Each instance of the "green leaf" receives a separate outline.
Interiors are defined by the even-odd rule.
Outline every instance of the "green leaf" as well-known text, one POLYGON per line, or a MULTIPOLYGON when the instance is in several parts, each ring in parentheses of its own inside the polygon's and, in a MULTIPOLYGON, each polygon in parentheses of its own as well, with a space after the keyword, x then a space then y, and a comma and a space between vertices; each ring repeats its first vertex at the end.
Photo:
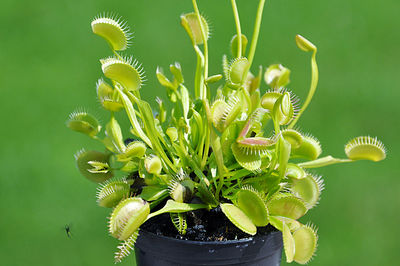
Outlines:
POLYGON ((311 136, 303 136, 303 139, 301 144, 299 148, 296 148, 292 149, 292 155, 295 159, 296 157, 303 158, 309 160, 314 160, 318 158, 322 151, 320 143, 316 138, 310 135, 311 136))
MULTIPOLYGON (((238 41, 239 39, 237 34, 235 35, 234 35, 230 42, 231 52, 234 57, 236 57, 238 52, 238 41)), ((242 47, 242 51, 240 51, 240 56, 238 57, 241 57, 245 55, 248 42, 248 41, 247 37, 243 34, 241 34, 242 47)))
MULTIPOLYGON (((196 13, 187 13, 189 14, 185 14, 181 15, 181 24, 187 32, 192 41, 193 45, 203 44, 203 38, 199 21, 198 17, 196 13)), ((207 40, 209 37, 209 27, 207 22, 203 16, 201 16, 202 27, 204 30, 207 40)))
POLYGON ((374 138, 367 136, 361 136, 356 138, 355 138, 348 142, 345 147, 345 151, 348 158, 352 160, 368 160, 377 162, 382 160, 386 158, 386 150, 382 142, 377 139, 376 137, 374 138))
POLYGON ((127 27, 125 22, 120 20, 121 19, 116 20, 114 19, 100 15, 94 19, 91 23, 92 30, 96 35, 100 36, 106 40, 114 51, 124 50, 128 47, 129 41, 132 37, 132 35, 129 31, 129 28, 127 27))
POLYGON ((97 197, 97 201, 98 205, 103 207, 110 208, 114 207, 123 199, 129 196, 130 191, 130 187, 129 183, 125 180, 122 180, 118 181, 114 181, 108 182, 108 181, 100 185, 102 186, 98 189, 97 197))
POLYGON ((174 62, 176 63, 170 65, 170 70, 171 72, 174 76, 175 80, 178 85, 183 83, 184 81, 183 75, 182 72, 181 66, 178 62, 174 62))
POLYGON ((272 225, 277 229, 281 231, 283 231, 283 224, 286 224, 290 230, 292 232, 293 232, 300 228, 302 225, 301 223, 297 221, 286 217, 278 216, 270 216, 269 218, 271 225, 272 225))
POLYGON ((272 116, 274 120, 275 121, 281 125, 285 125, 289 123, 292 119, 294 116, 294 110, 293 105, 291 101, 291 97, 289 92, 284 92, 276 101, 274 104, 272 111, 272 116))
POLYGON ((87 135, 92 137, 97 135, 100 132, 101 128, 98 121, 95 117, 88 113, 83 111, 78 111, 80 112, 75 112, 70 114, 69 118, 67 121, 67 125, 71 130, 79 132, 87 135))
POLYGON ((291 179, 301 179, 307 176, 305 172, 302 168, 295 164, 289 163, 288 162, 286 169, 286 177, 290 178, 291 179))
POLYGON ((319 177, 315 177, 311 175, 307 175, 306 177, 299 180, 292 180, 292 184, 290 185, 290 189, 296 196, 300 198, 304 201, 307 208, 310 209, 317 205, 320 198, 321 193, 324 187, 323 180, 319 177))
POLYGON ((167 186, 157 185, 153 185, 155 186, 147 186, 143 187, 140 197, 147 201, 154 201, 159 199, 160 198, 164 197, 164 196, 169 194, 167 186))
POLYGON ((237 117, 241 114, 243 106, 242 103, 241 99, 237 96, 233 96, 229 98, 227 103, 228 105, 225 110, 223 115, 223 119, 224 123, 223 128, 226 129, 230 124, 234 122, 237 117))
POLYGON ((202 201, 212 207, 214 207, 218 206, 218 202, 219 203, 211 192, 209 188, 205 183, 205 182, 201 180, 199 185, 198 183, 197 188, 198 194, 202 201))
POLYGON ((237 227, 244 232, 251 235, 255 235, 257 231, 256 227, 248 216, 240 209, 234 205, 229 203, 220 204, 220 205, 223 212, 230 221, 237 227))
POLYGON ((116 252, 114 257, 115 261, 115 263, 119 263, 120 262, 126 257, 130 254, 131 250, 133 250, 138 236, 139 234, 139 230, 137 230, 126 240, 121 243, 118 247, 118 251, 116 252))
POLYGON ((109 160, 109 155, 96 151, 86 151, 82 150, 75 155, 77 166, 82 175, 94 182, 99 182, 97 183, 103 182, 113 177, 113 175, 112 171, 103 172, 99 172, 93 173, 88 171, 94 167, 88 163, 91 162, 99 162, 106 163, 108 166, 109 160))
POLYGON ((120 96, 125 108, 127 114, 132 126, 132 130, 135 135, 140 138, 151 148, 152 148, 152 143, 142 129, 140 124, 136 116, 136 112, 135 111, 132 103, 128 97, 120 88, 116 87, 117 90, 120 96))
POLYGON ((284 248, 285 253, 287 262, 290 263, 293 261, 295 253, 295 241, 288 226, 284 223, 283 224, 283 228, 282 233, 284 248))
POLYGON ((188 90, 185 86, 181 85, 180 87, 181 91, 181 100, 183 111, 183 116, 186 121, 188 119, 188 115, 190 106, 190 96, 188 90))
POLYGON ((286 129, 282 131, 282 135, 284 139, 290 143, 292 148, 299 148, 301 145, 303 140, 303 136, 297 131, 293 129, 286 129))
MULTIPOLYGON (((139 110, 143 117, 144 126, 153 149, 172 171, 176 173, 176 168, 170 160, 166 154, 162 145, 161 146, 161 142, 168 148, 165 143, 165 141, 156 128, 154 118, 150 105, 146 102, 142 100, 136 98, 135 100, 138 106, 139 110)), ((135 97, 131 94, 129 94, 130 97, 135 97)))
POLYGON ((133 158, 131 157, 137 158, 141 158, 144 156, 147 149, 146 145, 143 142, 139 141, 131 141, 126 148, 124 155, 127 158, 133 158))
POLYGON ((153 156, 149 156, 145 158, 144 163, 145 168, 148 173, 158 175, 160 174, 163 168, 162 165, 162 163, 159 157, 154 155, 153 156))
POLYGON ((276 89, 283 87, 285 87, 290 81, 290 73, 291 71, 280 64, 275 64, 268 67, 264 75, 264 79, 265 81, 271 88, 276 89))
POLYGON ((175 90, 176 88, 176 86, 164 75, 163 70, 161 67, 157 67, 156 72, 156 76, 160 84, 165 87, 170 89, 175 90))
POLYGON ((309 262, 313 256, 316 250, 318 237, 317 238, 316 230, 315 230, 309 226, 304 226, 299 229, 293 233, 293 237, 295 242, 295 250, 294 261, 301 264, 305 264, 309 262))
POLYGON ((286 171, 288 160, 290 159, 291 145, 281 136, 278 143, 279 147, 278 152, 279 150, 279 160, 278 158, 279 166, 279 173, 281 178, 284 178, 286 171))
POLYGON ((171 220, 173 224, 178 231, 180 235, 184 235, 186 234, 187 224, 186 215, 183 213, 170 213, 171 220))
POLYGON ((111 58, 102 59, 101 62, 102 66, 102 70, 105 76, 119 83, 126 89, 130 91, 134 91, 140 89, 142 85, 145 78, 143 69, 140 66, 137 61, 130 58, 125 59, 118 57, 109 57, 111 58))
POLYGON ((168 187, 169 185, 169 191, 170 197, 174 200, 178 202, 187 202, 191 201, 194 193, 194 182, 184 173, 182 169, 181 169, 177 176, 173 177, 170 181, 168 187))
POLYGON ((110 138, 117 149, 120 153, 124 152, 126 148, 123 138, 121 129, 119 124, 117 120, 112 116, 109 123, 106 126, 106 133, 109 138, 110 138))
POLYGON ((171 200, 168 200, 165 206, 161 209, 157 211, 152 213, 148 216, 147 220, 155 216, 165 213, 179 213, 193 211, 199 209, 204 209, 208 207, 207 205, 203 204, 196 204, 182 203, 171 200))
POLYGON ((209 76, 206 80, 207 85, 208 84, 212 84, 217 82, 221 80, 224 77, 220 74, 216 74, 218 75, 209 76))
POLYGON ((289 195, 283 195, 279 197, 276 197, 270 200, 267 205, 270 215, 277 216, 281 216, 289 218, 296 220, 303 216, 307 211, 307 209, 304 203, 299 199, 293 196, 289 195))
POLYGON ((247 185, 237 192, 236 197, 236 206, 240 208, 250 219, 254 225, 259 226, 265 226, 269 223, 268 216, 268 210, 263 200, 262 195, 253 188, 247 185))
POLYGON ((316 51, 317 49, 315 45, 308 40, 302 36, 300 35, 296 35, 296 38, 295 38, 297 46, 302 50, 306 52, 316 51))
POLYGON ((217 99, 217 100, 213 102, 211 109, 212 121, 214 126, 218 131, 223 132, 224 130, 224 119, 225 111, 227 110, 228 106, 228 105, 225 101, 221 99, 217 99))
POLYGON ((261 156, 257 153, 252 153, 246 152, 246 150, 240 147, 237 143, 233 143, 231 146, 232 152, 237 162, 244 168, 250 171, 254 171, 255 170, 260 169, 262 161, 261 160, 261 156))
POLYGON ((229 74, 228 78, 229 82, 236 86, 240 86, 245 82, 245 78, 246 70, 247 70, 249 66, 249 62, 246 58, 242 57, 244 58, 239 58, 234 60, 231 64, 229 68, 229 74))
POLYGON ((116 96, 114 92, 114 89, 102 79, 99 79, 96 85, 96 89, 98 98, 100 102, 105 109, 110 111, 112 112, 116 112, 120 111, 123 107, 123 105, 116 96))
POLYGON ((110 218, 109 229, 110 234, 114 237, 120 240, 125 240, 129 239, 132 234, 144 223, 149 214, 150 210, 149 204, 140 198, 135 197, 131 198, 128 198, 120 202, 114 209, 112 213, 110 218))
POLYGON ((265 109, 269 110, 271 113, 273 109, 275 104, 275 103, 282 95, 280 92, 276 91, 268 91, 262 96, 261 101, 261 106, 265 109))

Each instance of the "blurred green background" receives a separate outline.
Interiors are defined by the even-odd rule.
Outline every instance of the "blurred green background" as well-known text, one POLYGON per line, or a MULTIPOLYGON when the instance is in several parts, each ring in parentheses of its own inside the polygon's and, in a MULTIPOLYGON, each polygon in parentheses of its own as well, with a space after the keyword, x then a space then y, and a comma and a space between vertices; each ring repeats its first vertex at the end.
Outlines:
MULTIPOLYGON (((103 11, 114 11, 128 21, 135 34, 134 44, 126 54, 133 54, 146 68, 148 82, 141 92, 153 105, 156 94, 165 98, 165 92, 155 79, 155 70, 157 65, 167 68, 170 63, 180 61, 189 87, 193 82, 195 58, 188 38, 179 23, 179 14, 192 11, 191 0, 131 0, 109 1, 104 0, 52 1, 2 0, 0 12, 0 88, 1 93, 0 206, 0 265, 113 265, 113 254, 118 242, 107 234, 106 221, 109 211, 95 205, 95 185, 81 177, 75 166, 73 154, 83 147, 88 149, 100 147, 82 135, 70 131, 64 126, 68 114, 81 106, 106 120, 108 114, 102 111, 96 99, 95 84, 101 73, 98 59, 110 55, 107 45, 98 37, 91 34, 90 23, 92 18, 103 11), (68 238, 63 228, 71 224, 72 238, 68 238)), ((308 89, 310 76, 309 55, 299 50, 294 41, 295 34, 300 33, 315 43, 319 48, 320 85, 313 101, 299 123, 303 131, 312 133, 322 142, 325 155, 344 156, 343 146, 350 138, 365 134, 379 137, 388 149, 388 158, 381 163, 359 162, 349 165, 330 166, 316 172, 325 178, 326 187, 319 207, 310 211, 303 221, 311 221, 319 227, 320 240, 317 255, 310 265, 394 265, 399 262, 400 186, 399 150, 400 46, 399 14, 400 4, 399 0, 343 0, 331 1, 309 0, 268 0, 265 12, 254 66, 281 63, 293 70, 290 88, 304 100, 308 89)), ((213 32, 210 42, 210 74, 221 73, 221 59, 235 30, 229 1, 198 0, 200 8, 212 24, 213 32)), ((258 0, 238 0, 243 32, 251 37, 254 17, 258 0)), ((134 265, 133 255, 120 265, 134 265)))

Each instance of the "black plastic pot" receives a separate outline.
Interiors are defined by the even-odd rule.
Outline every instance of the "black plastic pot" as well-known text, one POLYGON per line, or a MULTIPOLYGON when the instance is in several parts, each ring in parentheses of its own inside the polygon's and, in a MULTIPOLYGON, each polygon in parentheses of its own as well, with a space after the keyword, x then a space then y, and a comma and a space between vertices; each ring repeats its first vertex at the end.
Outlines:
POLYGON ((186 266, 209 265, 232 265, 255 266, 279 266, 281 261, 283 243, 282 240, 282 234, 278 231, 272 232, 264 236, 258 236, 247 239, 240 240, 220 241, 212 241, 208 242, 183 240, 161 236, 142 230, 141 230, 135 246, 136 260, 138 266, 186 266))

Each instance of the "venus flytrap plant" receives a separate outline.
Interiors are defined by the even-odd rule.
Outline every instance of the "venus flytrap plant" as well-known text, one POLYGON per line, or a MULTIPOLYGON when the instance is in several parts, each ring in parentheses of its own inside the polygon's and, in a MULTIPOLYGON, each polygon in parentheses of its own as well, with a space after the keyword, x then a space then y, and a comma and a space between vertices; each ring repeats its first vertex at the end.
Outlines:
POLYGON ((239 15, 235 0, 230 0, 237 32, 230 41, 231 60, 224 54, 220 73, 209 76, 208 40, 210 36, 210 25, 200 13, 196 0, 192 0, 194 11, 181 16, 181 24, 188 35, 197 58, 194 80, 194 98, 190 95, 179 63, 171 64, 167 73, 157 66, 156 76, 160 84, 165 88, 172 106, 169 110, 160 98, 156 98, 158 111, 154 113, 148 102, 142 100, 140 93, 145 81, 144 69, 133 57, 123 57, 117 52, 125 50, 129 46, 132 35, 125 23, 115 17, 101 16, 94 19, 91 24, 93 33, 103 38, 111 48, 112 56, 99 60, 104 77, 99 79, 96 85, 97 97, 102 107, 111 114, 109 121, 103 128, 95 117, 83 111, 72 113, 67 122, 68 127, 102 143, 106 151, 79 151, 75 157, 79 171, 88 179, 100 184, 97 195, 97 202, 100 207, 112 208, 109 225, 110 234, 121 242, 114 260, 119 263, 134 247, 141 225, 157 215, 169 214, 171 222, 180 234, 185 234, 188 228, 187 213, 201 209, 208 210, 219 208, 232 224, 249 235, 257 235, 257 228, 271 225, 282 232, 285 253, 288 262, 307 263, 314 255, 318 240, 316 228, 308 224, 304 225, 298 220, 317 205, 324 187, 323 178, 309 174, 306 169, 361 160, 381 161, 387 156, 384 146, 376 137, 356 137, 345 145, 346 160, 330 156, 320 157, 322 150, 320 142, 313 136, 300 132, 295 126, 311 101, 318 84, 318 70, 316 60, 317 47, 304 37, 296 35, 296 44, 303 51, 312 52, 311 61, 312 75, 310 89, 306 100, 301 107, 297 96, 286 87, 290 81, 290 70, 280 64, 257 68, 256 76, 251 71, 257 44, 265 0, 259 0, 253 35, 247 52, 248 40, 241 30, 239 15), (131 123, 130 136, 125 136, 117 119, 123 109, 131 123), (118 175, 126 178, 111 178, 118 173, 123 173, 118 175))

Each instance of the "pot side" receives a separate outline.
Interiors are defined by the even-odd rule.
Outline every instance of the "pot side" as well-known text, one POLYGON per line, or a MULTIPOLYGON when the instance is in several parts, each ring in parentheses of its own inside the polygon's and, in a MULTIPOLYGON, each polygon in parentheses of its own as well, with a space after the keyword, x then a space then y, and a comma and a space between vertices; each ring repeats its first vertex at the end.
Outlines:
POLYGON ((275 231, 271 232, 266 235, 257 236, 239 240, 217 241, 201 241, 181 240, 174 238, 156 235, 156 234, 141 230, 135 246, 136 261, 138 266, 187 266, 210 265, 226 265, 257 266, 279 266, 281 261, 282 251, 283 246, 282 235, 280 231, 275 231))

